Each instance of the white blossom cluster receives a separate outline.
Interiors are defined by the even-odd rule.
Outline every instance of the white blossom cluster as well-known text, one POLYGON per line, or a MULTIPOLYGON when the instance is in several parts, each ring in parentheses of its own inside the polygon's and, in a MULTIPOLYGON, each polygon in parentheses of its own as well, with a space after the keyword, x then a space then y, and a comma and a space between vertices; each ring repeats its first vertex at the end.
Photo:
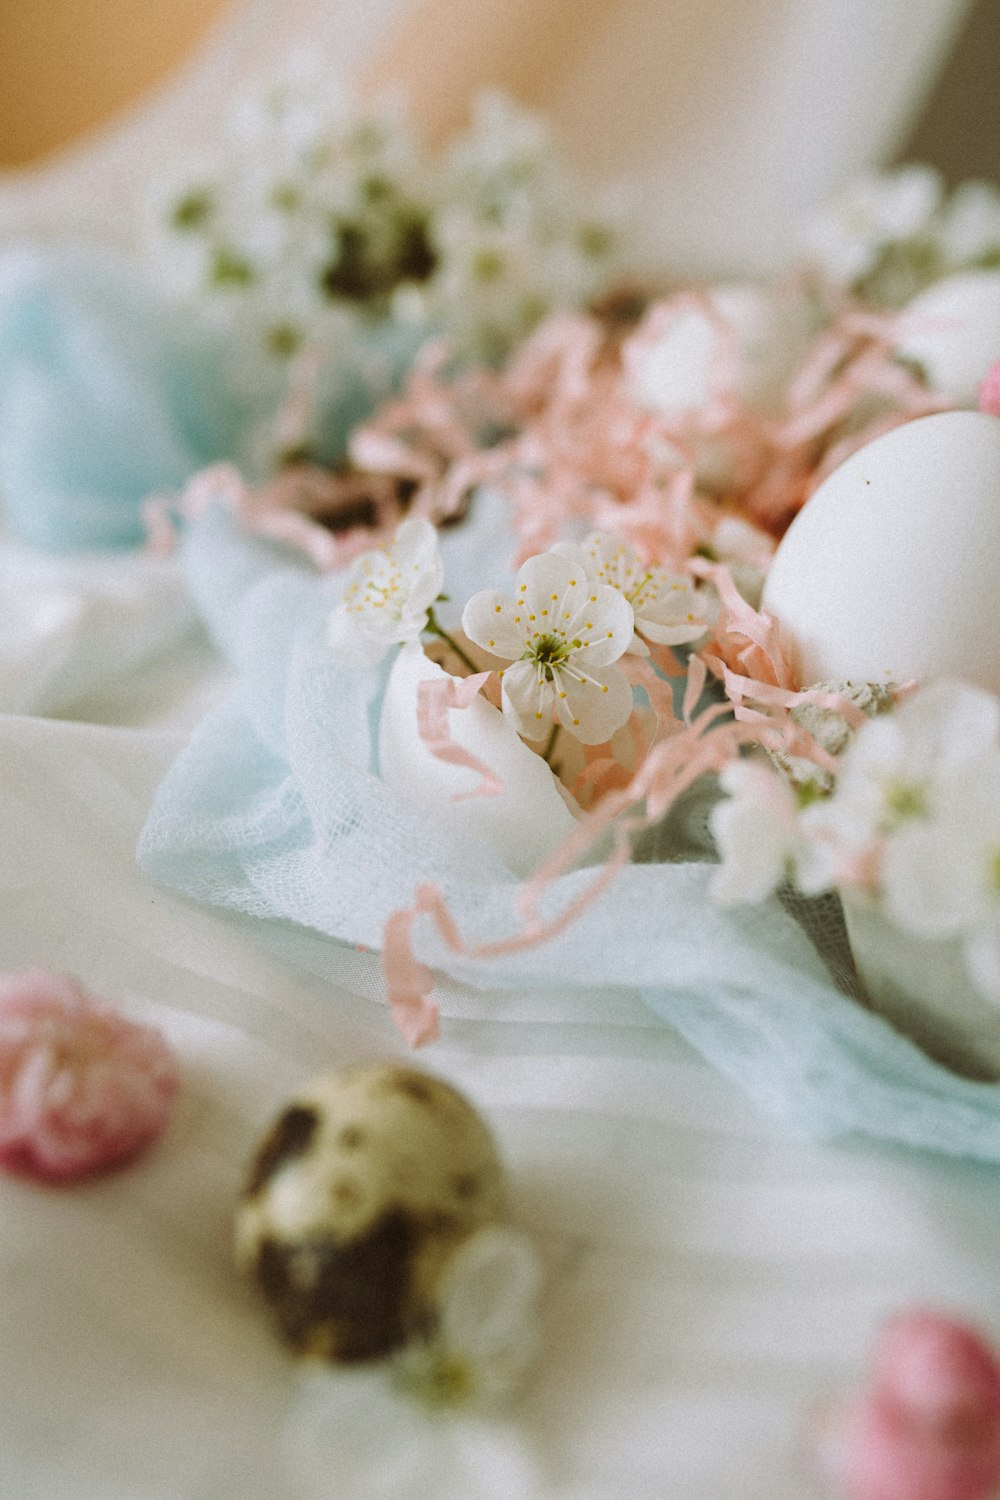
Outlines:
POLYGON ((862 891, 877 900, 894 925, 916 937, 959 942, 973 984, 986 996, 1000 1002, 1000 701, 992 694, 959 682, 942 679, 924 687, 896 709, 863 724, 843 756, 832 794, 812 800, 798 796, 788 780, 763 762, 747 758, 732 765, 721 776, 728 797, 712 811, 713 832, 723 862, 713 884, 716 898, 732 903, 761 901, 787 879, 806 896, 833 889, 862 891))
POLYGON ((834 283, 851 288, 876 306, 898 308, 924 288, 942 277, 963 270, 1000 268, 1000 190, 988 182, 967 180, 948 195, 940 174, 927 166, 911 165, 883 174, 872 173, 857 178, 805 225, 797 243, 804 263, 834 283))
POLYGON ((443 328, 457 347, 488 356, 500 355, 550 312, 582 305, 606 288, 623 264, 627 237, 624 212, 609 201, 588 202, 557 152, 551 131, 539 117, 515 106, 500 93, 490 92, 478 99, 470 129, 443 158, 438 171, 430 234, 438 269, 424 289, 426 317, 443 328))
MULTIPOLYGON (((643 566, 628 541, 596 531, 579 544, 562 543, 525 561, 517 575, 513 598, 493 589, 476 592, 465 606, 461 623, 465 638, 498 664, 503 714, 518 734, 534 743, 558 726, 583 744, 604 744, 626 723, 633 709, 633 692, 621 664, 626 654, 649 655, 649 644, 689 644, 706 635, 712 600, 688 578, 654 566, 643 566)), ((444 578, 436 530, 427 520, 412 517, 401 524, 392 543, 356 558, 347 576, 343 599, 328 621, 327 640, 334 653, 363 665, 373 664, 393 646, 418 641, 425 632, 442 634, 432 611, 444 578)))
POLYGON ((617 217, 587 205, 559 158, 543 122, 493 94, 480 99, 470 131, 437 160, 424 157, 402 113, 387 106, 353 111, 314 68, 301 66, 239 105, 218 155, 158 196, 153 215, 153 247, 158 273, 177 297, 251 337, 259 353, 281 362, 302 351, 330 360, 374 322, 445 334, 461 354, 497 357, 551 310, 579 305, 604 288, 619 259, 623 238, 617 217))

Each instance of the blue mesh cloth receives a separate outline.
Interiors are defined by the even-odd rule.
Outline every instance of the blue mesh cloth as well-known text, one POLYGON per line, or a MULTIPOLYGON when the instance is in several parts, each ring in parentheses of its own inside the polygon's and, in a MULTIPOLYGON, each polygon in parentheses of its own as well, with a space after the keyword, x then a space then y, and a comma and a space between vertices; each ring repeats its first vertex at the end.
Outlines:
MULTIPOLYGON (((227 516, 216 510, 190 531, 183 546, 191 587, 208 626, 240 676, 235 696, 206 719, 161 786, 142 836, 139 859, 150 875, 190 897, 243 914, 288 957, 336 982, 351 983, 360 948, 379 948, 386 917, 411 903, 419 883, 438 883, 465 938, 473 943, 516 932, 518 880, 485 842, 441 828, 433 808, 404 804, 378 777, 377 722, 389 663, 367 672, 337 662, 323 645, 323 627, 341 584, 242 534, 227 516)), ((776 902, 740 912, 720 910, 708 899, 709 866, 695 861, 629 865, 610 889, 563 936, 542 946, 489 962, 454 956, 424 918, 415 927, 418 955, 444 976, 484 990, 566 991, 566 1021, 573 1021, 573 996, 629 987, 767 1111, 803 1137, 856 1135, 1000 1163, 1000 1087, 963 1081, 932 1062, 887 1024, 839 991, 803 930, 776 902)), ((509 586, 511 547, 500 502, 483 495, 466 526, 443 536, 447 590, 457 601, 483 586, 509 586)), ((579 869, 556 882, 546 898, 552 911, 569 901, 594 872, 579 869)))
MULTIPOLYGON (((149 495, 178 492, 198 469, 220 459, 234 459, 252 478, 258 477, 260 432, 282 403, 280 367, 256 358, 252 385, 236 383, 232 373, 249 365, 235 329, 225 332, 163 303, 129 263, 100 251, 45 252, 25 249, 0 254, 0 491, 9 529, 26 542, 55 551, 132 546, 144 541, 141 504, 149 495)), ((346 433, 384 396, 410 361, 417 334, 375 324, 359 359, 351 355, 330 368, 316 396, 319 458, 334 459, 342 455, 346 433)))

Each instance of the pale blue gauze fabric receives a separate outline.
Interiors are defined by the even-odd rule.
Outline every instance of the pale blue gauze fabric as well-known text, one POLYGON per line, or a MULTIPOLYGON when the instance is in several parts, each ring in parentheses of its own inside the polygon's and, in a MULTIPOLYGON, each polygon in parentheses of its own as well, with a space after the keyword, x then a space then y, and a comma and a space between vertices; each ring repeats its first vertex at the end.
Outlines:
POLYGON ((218 343, 171 317, 127 264, 105 253, 12 251, 0 258, 0 487, 9 528, 24 541, 59 551, 137 545, 145 536, 140 506, 147 497, 178 491, 203 464, 233 450, 248 413, 227 397, 218 343))
MULTIPOLYGON (((472 944, 518 931, 517 880, 488 845, 441 829, 432 809, 406 805, 378 777, 377 713, 391 659, 371 671, 342 664, 324 646, 324 625, 342 584, 242 534, 228 516, 216 509, 189 532, 183 545, 191 586, 211 632, 240 675, 233 700, 211 713, 159 789, 138 852, 149 874, 186 895, 245 915, 289 957, 337 982, 346 982, 359 945, 378 949, 387 916, 412 902, 419 883, 438 883, 463 936, 472 944)), ((839 992, 802 929, 776 903, 737 913, 717 909, 707 894, 711 867, 697 863, 633 864, 558 940, 499 960, 459 959, 440 942, 427 918, 415 926, 418 955, 440 973, 483 990, 567 991, 566 1021, 573 1022, 573 996, 630 987, 763 1108, 801 1135, 824 1139, 857 1133, 959 1156, 1000 1163, 1000 1087, 967 1082, 938 1067, 888 1025, 839 992)), ((456 602, 482 586, 509 587, 512 545, 500 500, 480 495, 468 523, 444 535, 445 587, 456 602)), ((560 909, 594 874, 584 868, 560 879, 548 894, 550 909, 560 909)))
MULTIPOLYGON (((166 306, 134 265, 103 250, 46 251, 24 248, 0 253, 0 497, 9 530, 34 546, 59 551, 136 546, 144 541, 143 501, 177 494, 197 470, 222 458, 236 462, 252 482, 265 476, 269 442, 286 390, 282 365, 241 344, 240 327, 217 328, 187 308, 166 306)), ((346 435, 394 386, 411 361, 419 333, 374 323, 366 340, 323 369, 313 395, 313 453, 321 460, 337 460, 343 454, 346 435)))

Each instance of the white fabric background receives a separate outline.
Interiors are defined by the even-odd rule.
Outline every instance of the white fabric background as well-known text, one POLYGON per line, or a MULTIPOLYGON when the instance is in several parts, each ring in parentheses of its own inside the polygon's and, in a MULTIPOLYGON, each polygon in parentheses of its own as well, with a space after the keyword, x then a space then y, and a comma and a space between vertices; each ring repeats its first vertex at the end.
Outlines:
MULTIPOLYGON (((278 960, 242 928, 153 887, 134 866, 134 843, 155 785, 203 708, 226 684, 178 601, 168 566, 114 562, 40 563, 6 544, 0 558, 0 702, 64 718, 0 716, 0 967, 51 964, 166 1030, 179 1051, 185 1082, 174 1127, 145 1163, 98 1184, 60 1191, 0 1180, 0 1495, 26 1500, 293 1500, 275 1439, 292 1381, 288 1364, 230 1263, 231 1206, 253 1141, 290 1090, 319 1068, 401 1052, 370 967, 359 958, 357 992, 333 991, 278 960), (71 628, 29 608, 40 568, 45 588, 72 592, 82 611, 71 628), (169 597, 176 629, 158 642, 147 631, 169 597), (45 688, 24 669, 29 648, 52 673, 45 688), (11 656, 13 610, 25 645, 11 656), (149 647, 123 660, 123 639, 149 647)), ((881 1317, 912 1299, 936 1301, 972 1316, 1000 1337, 999 1192, 994 1173, 866 1147, 810 1148, 782 1138, 636 1001, 615 992, 587 1002, 554 991, 544 1006, 449 988, 442 1041, 424 1059, 488 1113, 510 1166, 517 1218, 543 1242, 549 1267, 545 1356, 523 1414, 565 1500, 796 1500, 807 1493, 795 1435, 808 1406, 857 1370, 881 1317)), ((0 192, 0 235, 125 223, 131 192, 168 128, 202 129, 235 76, 262 56, 261 15, 301 31, 308 0, 268 9, 251 0, 195 66, 185 89, 88 156, 0 192)), ((949 6, 883 6, 901 22, 922 14, 906 67, 886 30, 877 47, 913 84, 949 6)), ((391 0, 381 0, 325 23, 354 57, 391 0)), ((837 172, 869 153, 860 112, 837 148, 837 172)), ((803 27, 838 10, 819 1, 797 7, 803 27)))
MULTIPOLYGON (((568 1494, 679 1500, 792 1500, 807 1493, 797 1461, 796 1430, 808 1406, 857 1369, 878 1319, 911 1298, 928 1299, 971 1313, 1000 1335, 1000 1273, 995 1255, 1000 1199, 992 1174, 864 1147, 819 1150, 784 1140, 637 1003, 618 993, 599 998, 588 1011, 555 992, 541 1014, 516 998, 447 992, 443 1041, 425 1059, 488 1113, 510 1167, 518 1220, 541 1238, 550 1267, 546 1355, 525 1407, 525 1423, 568 1494)), ((368 997, 330 990, 282 963, 215 912, 192 908, 148 884, 133 864, 134 841, 155 781, 182 740, 176 733, 7 718, 0 723, 0 786, 3 790, 1 966, 43 961, 79 974, 92 987, 166 1029, 180 1054, 186 1080, 175 1125, 148 1161, 98 1185, 60 1191, 0 1181, 0 1494, 41 1500, 292 1500, 277 1460, 276 1429, 291 1386, 289 1369, 230 1264, 230 1213, 250 1146, 290 1089, 322 1067, 401 1052, 387 1014, 368 997)))

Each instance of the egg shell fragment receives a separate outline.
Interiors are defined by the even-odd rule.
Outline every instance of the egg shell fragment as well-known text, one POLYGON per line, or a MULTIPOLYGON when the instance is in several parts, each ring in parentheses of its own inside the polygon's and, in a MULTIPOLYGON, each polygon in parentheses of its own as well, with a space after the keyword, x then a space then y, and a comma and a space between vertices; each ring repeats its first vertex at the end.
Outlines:
POLYGON ((982 412, 958 411, 933 414, 888 432, 853 455, 826 479, 796 518, 776 552, 764 589, 762 607, 777 618, 789 641, 803 687, 824 680, 864 682, 924 680, 943 675, 958 675, 993 692, 1000 692, 1000 419, 982 412))
POLYGON ((419 642, 402 647, 391 670, 382 710, 379 735, 380 774, 384 782, 406 802, 433 813, 439 824, 457 833, 480 838, 492 846, 512 872, 524 876, 538 867, 576 828, 576 818, 546 762, 523 743, 503 714, 479 694, 467 708, 449 712, 451 737, 497 775, 504 788, 498 796, 472 796, 481 779, 475 771, 438 759, 420 738, 417 728, 418 693, 421 682, 446 680, 444 669, 426 656, 419 642))

